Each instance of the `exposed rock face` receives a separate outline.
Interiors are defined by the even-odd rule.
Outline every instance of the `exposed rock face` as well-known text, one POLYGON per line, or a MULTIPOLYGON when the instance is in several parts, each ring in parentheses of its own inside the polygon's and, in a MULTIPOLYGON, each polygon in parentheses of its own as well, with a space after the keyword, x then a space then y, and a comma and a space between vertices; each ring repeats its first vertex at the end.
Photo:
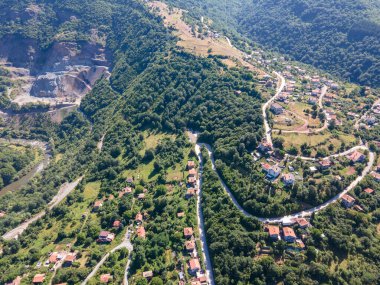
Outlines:
MULTIPOLYGON (((19 89, 27 91, 18 95, 23 98, 16 98, 15 102, 22 104, 30 102, 34 102, 40 98, 47 102, 52 99, 51 103, 64 102, 78 102, 102 76, 108 76, 108 62, 106 57, 104 48, 99 44, 88 42, 57 42, 53 44, 45 50, 38 49, 36 44, 33 40, 17 39, 15 36, 3 38, 0 42, 0 60, 10 63, 19 70, 26 69, 30 71, 30 79, 27 87, 19 89)), ((12 72, 17 79, 16 72, 12 72)))

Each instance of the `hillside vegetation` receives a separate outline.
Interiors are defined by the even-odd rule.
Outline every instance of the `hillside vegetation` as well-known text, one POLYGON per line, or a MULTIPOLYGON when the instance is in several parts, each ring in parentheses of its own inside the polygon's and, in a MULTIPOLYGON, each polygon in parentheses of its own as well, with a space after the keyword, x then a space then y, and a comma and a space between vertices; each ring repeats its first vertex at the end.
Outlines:
POLYGON ((213 0, 201 1, 196 0, 188 1, 170 0, 169 2, 179 5, 187 9, 195 16, 205 15, 216 18, 215 24, 233 32, 237 32, 266 47, 289 55, 296 60, 316 66, 342 78, 365 85, 380 87, 380 22, 379 18, 380 10, 380 3, 375 1, 357 1, 353 0, 335 1, 320 0, 314 1, 310 0, 250 1, 245 0, 233 1, 217 1, 213 0))

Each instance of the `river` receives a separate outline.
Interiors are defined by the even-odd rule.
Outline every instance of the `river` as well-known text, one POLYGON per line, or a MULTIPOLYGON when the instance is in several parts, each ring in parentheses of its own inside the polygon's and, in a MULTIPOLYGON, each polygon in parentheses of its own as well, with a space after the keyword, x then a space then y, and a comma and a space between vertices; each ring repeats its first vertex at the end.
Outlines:
POLYGON ((37 174, 47 167, 50 161, 51 156, 51 152, 49 147, 47 143, 36 141, 31 141, 19 139, 4 139, 0 138, 0 143, 8 143, 27 146, 28 145, 35 147, 39 147, 44 153, 44 159, 37 164, 26 174, 17 180, 1 189, 0 192, 0 197, 4 195, 9 192, 14 192, 20 190, 24 186, 37 174))

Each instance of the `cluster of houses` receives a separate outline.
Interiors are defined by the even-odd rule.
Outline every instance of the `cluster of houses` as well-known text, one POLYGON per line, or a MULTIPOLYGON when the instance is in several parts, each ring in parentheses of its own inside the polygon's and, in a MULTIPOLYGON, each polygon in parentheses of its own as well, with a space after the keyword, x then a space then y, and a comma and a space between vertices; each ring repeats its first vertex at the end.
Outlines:
POLYGON ((288 221, 284 222, 280 225, 276 224, 268 224, 264 226, 265 231, 267 231, 269 235, 269 239, 272 241, 276 241, 283 240, 289 244, 289 249, 304 250, 305 246, 304 242, 308 237, 306 229, 311 226, 309 221, 304 218, 293 218, 288 221), (293 227, 297 227, 305 233, 299 237, 297 236, 293 228, 293 227))
MULTIPOLYGON (((207 279, 204 273, 202 270, 199 258, 193 230, 193 228, 191 227, 187 227, 183 229, 183 232, 185 240, 184 248, 186 252, 190 255, 190 259, 188 263, 188 273, 194 277, 192 280, 192 284, 207 285, 207 279)), ((180 275, 180 285, 184 285, 185 283, 184 277, 183 273, 181 274, 180 275)))

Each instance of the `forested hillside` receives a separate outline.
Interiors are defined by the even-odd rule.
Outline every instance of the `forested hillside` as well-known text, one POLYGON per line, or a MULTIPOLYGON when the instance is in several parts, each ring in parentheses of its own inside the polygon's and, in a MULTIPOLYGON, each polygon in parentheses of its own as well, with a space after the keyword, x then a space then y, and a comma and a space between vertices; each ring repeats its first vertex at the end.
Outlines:
POLYGON ((325 70, 339 77, 362 84, 376 87, 380 86, 380 21, 378 16, 380 12, 380 3, 375 1, 357 1, 353 0, 335 1, 320 0, 316 1, 307 0, 253 1, 241 0, 237 1, 186 1, 170 0, 169 2, 183 6, 196 16, 205 15, 218 19, 214 23, 231 31, 240 33, 270 49, 276 50, 283 54, 287 54, 296 60, 304 62, 325 70))

